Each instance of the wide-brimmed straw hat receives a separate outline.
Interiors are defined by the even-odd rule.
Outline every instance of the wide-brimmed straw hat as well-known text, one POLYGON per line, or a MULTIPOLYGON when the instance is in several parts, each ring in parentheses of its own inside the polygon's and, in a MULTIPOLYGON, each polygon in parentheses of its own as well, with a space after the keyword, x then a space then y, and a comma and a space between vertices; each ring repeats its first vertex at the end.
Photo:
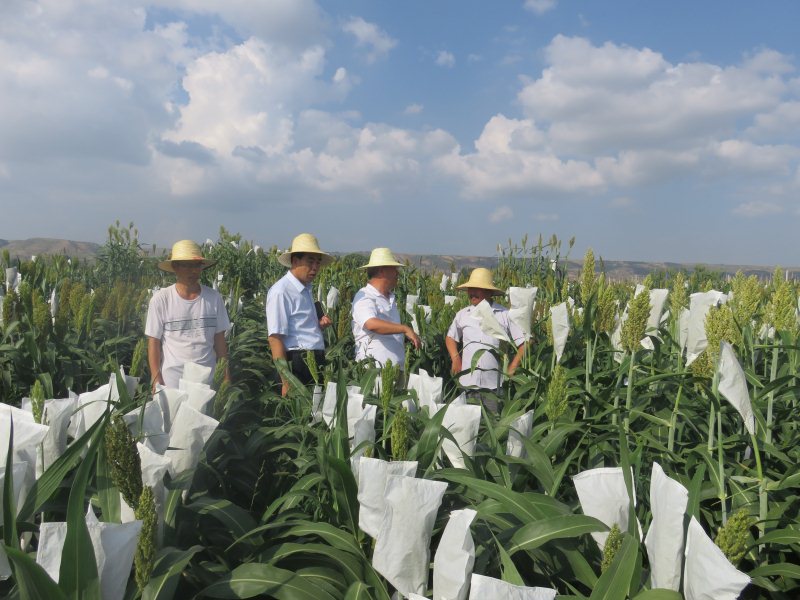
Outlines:
POLYGON ((325 266, 333 261, 333 257, 321 250, 316 237, 309 233, 301 233, 294 238, 290 249, 279 256, 278 261, 280 264, 291 269, 291 254, 300 253, 316 254, 321 256, 321 265, 325 266))
POLYGON ((456 286, 459 289, 476 288, 490 290, 498 294, 502 294, 506 293, 493 285, 493 276, 491 270, 484 268, 475 268, 471 273, 469 279, 466 283, 456 286))
POLYGON ((193 240, 180 240, 173 245, 169 260, 162 261, 158 263, 158 267, 165 271, 174 272, 173 261, 197 261, 204 269, 215 264, 216 261, 203 257, 201 249, 193 240))
POLYGON ((404 265, 397 261, 395 257, 389 248, 376 248, 372 250, 368 264, 358 267, 361 269, 366 269, 376 267, 390 266, 403 267, 404 265))

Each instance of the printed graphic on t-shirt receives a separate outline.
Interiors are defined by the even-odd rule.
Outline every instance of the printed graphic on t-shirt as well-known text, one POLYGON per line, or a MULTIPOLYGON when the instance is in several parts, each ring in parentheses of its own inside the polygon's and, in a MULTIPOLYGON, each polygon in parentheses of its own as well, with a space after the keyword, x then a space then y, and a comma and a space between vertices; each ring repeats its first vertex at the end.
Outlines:
POLYGON ((189 337, 200 337, 204 335, 204 330, 208 328, 215 330, 217 325, 217 318, 214 316, 206 317, 194 318, 170 321, 165 322, 164 327, 165 332, 179 332, 183 335, 189 337))

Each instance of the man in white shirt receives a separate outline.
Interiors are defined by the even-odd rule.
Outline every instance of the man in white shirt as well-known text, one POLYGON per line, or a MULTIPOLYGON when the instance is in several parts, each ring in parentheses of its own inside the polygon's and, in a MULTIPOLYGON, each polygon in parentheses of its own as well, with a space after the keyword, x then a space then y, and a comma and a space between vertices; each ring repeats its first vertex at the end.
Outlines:
POLYGON ((398 281, 399 269, 403 265, 397 261, 388 248, 377 248, 372 251, 368 264, 359 268, 367 270, 368 284, 355 294, 352 305, 352 329, 355 341, 355 357, 357 361, 369 358, 373 359, 381 367, 390 359, 393 364, 403 368, 405 359, 404 341, 406 337, 416 348, 420 348, 420 339, 410 326, 401 324, 394 291, 398 281))
MULTIPOLYGON (((309 351, 313 351, 317 363, 321 368, 325 363, 323 329, 333 324, 331 319, 319 310, 313 299, 311 285, 321 267, 331 263, 334 258, 320 249, 316 237, 304 232, 294 238, 290 249, 278 258, 279 263, 289 268, 288 272, 270 288, 267 296, 266 311, 268 338, 273 360, 285 359, 290 367, 293 375, 305 384, 311 383, 313 379, 307 365, 306 358, 309 351)), ((281 376, 281 393, 284 397, 290 388, 287 380, 281 376)))
MULTIPOLYGON (((502 385, 502 374, 497 359, 492 352, 500 350, 500 342, 497 338, 484 332, 475 316, 476 307, 485 300, 491 308, 491 314, 515 345, 517 352, 508 367, 508 374, 512 375, 520 363, 524 352, 525 342, 524 332, 517 324, 510 320, 508 309, 492 301, 492 296, 504 293, 494 286, 491 271, 484 268, 476 268, 472 272, 468 281, 456 287, 467 290, 470 305, 457 313, 446 335, 445 344, 452 363, 451 372, 456 374, 466 370, 459 378, 459 383, 467 388, 497 391, 502 385), (472 365, 475 354, 485 349, 478 358, 474 370, 472 365), (462 347, 461 354, 458 347, 460 343, 462 347)), ((481 398, 488 410, 497 411, 497 402, 483 394, 481 398)))
MULTIPOLYGON (((214 261, 205 259, 199 246, 189 239, 174 243, 170 259, 159 263, 159 269, 176 274, 176 283, 157 291, 150 300, 145 327, 148 345, 148 358, 153 390, 157 384, 177 389, 185 363, 192 362, 214 368, 217 361, 229 355, 225 335, 231 326, 223 300, 219 292, 198 283, 203 270, 213 265, 214 261)), ((229 372, 226 368, 225 379, 229 381, 229 372)))

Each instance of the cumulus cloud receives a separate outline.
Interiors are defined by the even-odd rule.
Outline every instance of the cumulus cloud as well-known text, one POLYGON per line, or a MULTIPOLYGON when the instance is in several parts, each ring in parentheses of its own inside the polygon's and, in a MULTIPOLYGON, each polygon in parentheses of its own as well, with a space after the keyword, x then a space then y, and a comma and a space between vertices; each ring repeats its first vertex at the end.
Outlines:
POLYGON ((524 5, 525 9, 535 13, 536 14, 541 15, 553 9, 557 6, 557 0, 525 0, 524 5))
POLYGON ((362 17, 352 17, 343 24, 342 29, 346 32, 354 36, 358 47, 367 49, 366 60, 368 63, 372 63, 385 56, 397 45, 397 41, 391 38, 386 32, 379 28, 376 24, 367 22, 362 17))
POLYGON ((438 53, 435 59, 435 64, 442 67, 449 68, 454 67, 456 62, 455 57, 452 53, 447 51, 442 50, 438 52, 438 53))
POLYGON ((513 218, 513 212, 511 208, 507 206, 500 206, 492 212, 489 216, 489 221, 492 223, 497 223, 508 220, 513 218))
POLYGON ((776 203, 765 201, 753 201, 740 204, 733 211, 735 215, 750 218, 766 216, 778 214, 783 212, 783 207, 776 203))
POLYGON ((407 106, 404 110, 404 114, 409 115, 413 115, 420 114, 424 109, 423 105, 416 103, 414 103, 407 106))

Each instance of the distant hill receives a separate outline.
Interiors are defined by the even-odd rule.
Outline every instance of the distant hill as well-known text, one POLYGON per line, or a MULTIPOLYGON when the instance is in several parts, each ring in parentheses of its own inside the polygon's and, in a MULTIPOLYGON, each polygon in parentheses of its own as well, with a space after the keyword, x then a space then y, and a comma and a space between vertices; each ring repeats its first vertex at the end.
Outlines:
MULTIPOLYGON (((684 269, 690 271, 700 264, 708 270, 732 275, 741 270, 747 275, 755 274, 762 278, 772 276, 773 267, 763 266, 707 264, 702 263, 686 264, 663 262, 629 261, 604 261, 603 266, 608 277, 615 280, 643 279, 648 273, 661 270, 684 269)), ((28 259, 34 255, 44 255, 63 254, 74 258, 91 259, 95 257, 100 245, 96 243, 46 238, 32 238, 24 240, 0 240, 0 251, 7 250, 13 258, 28 259)), ((427 271, 450 272, 451 268, 468 270, 478 267, 494 268, 497 264, 497 257, 454 255, 402 254, 397 253, 398 258, 427 271)), ((578 276, 582 262, 571 260, 567 262, 568 273, 573 276, 578 276)), ((790 275, 800 279, 800 268, 788 268, 790 275)), ((364 255, 366 263, 369 252, 363 251, 354 253, 364 255)), ((333 253, 341 256, 346 253, 333 253)))

